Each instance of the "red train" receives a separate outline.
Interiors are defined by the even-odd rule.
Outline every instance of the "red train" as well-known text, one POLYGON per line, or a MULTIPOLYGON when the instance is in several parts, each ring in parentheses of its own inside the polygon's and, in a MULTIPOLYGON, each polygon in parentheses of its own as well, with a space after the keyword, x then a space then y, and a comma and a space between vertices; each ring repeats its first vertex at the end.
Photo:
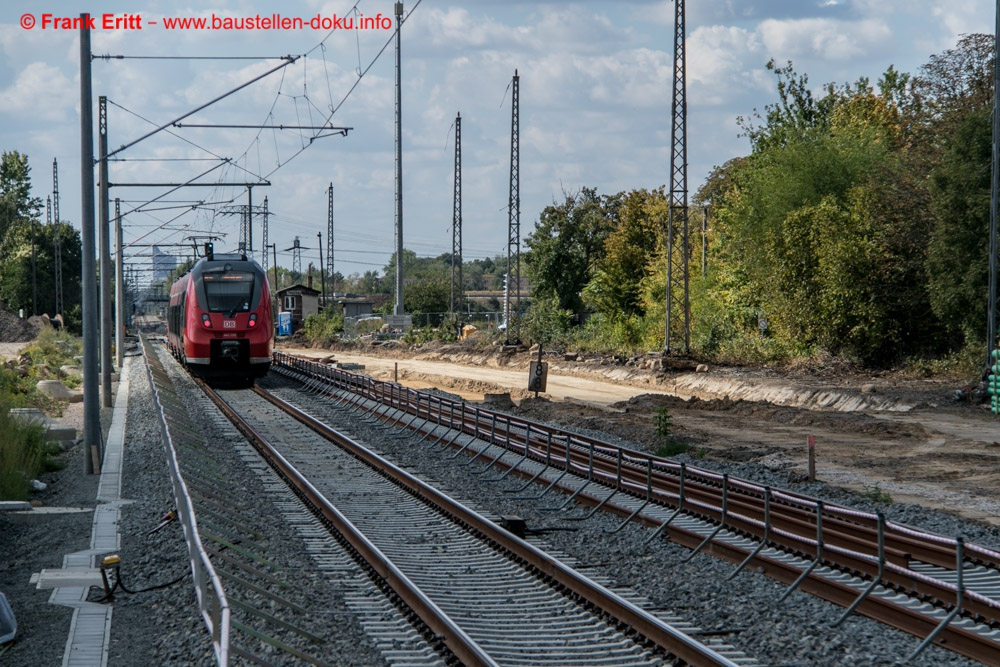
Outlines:
POLYGON ((214 254, 211 244, 206 244, 206 255, 197 261, 191 271, 180 278, 171 287, 167 318, 168 341, 174 354, 193 374, 206 379, 253 383, 254 378, 262 377, 269 371, 273 351, 274 333, 270 292, 266 274, 259 265, 242 254, 214 254))

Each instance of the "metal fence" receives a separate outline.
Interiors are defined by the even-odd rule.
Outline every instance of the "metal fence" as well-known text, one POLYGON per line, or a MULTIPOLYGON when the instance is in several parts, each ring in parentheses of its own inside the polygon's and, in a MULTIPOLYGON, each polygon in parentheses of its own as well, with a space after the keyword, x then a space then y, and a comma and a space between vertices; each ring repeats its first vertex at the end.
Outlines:
MULTIPOLYGON (((344 317, 344 331, 342 337, 346 339, 354 339, 368 335, 381 338, 398 338, 402 334, 397 331, 382 331, 385 321, 383 317, 378 315, 367 315, 356 317, 344 317)), ((472 325, 481 330, 488 331, 497 330, 503 320, 503 312, 479 312, 470 314, 462 313, 457 317, 463 325, 472 325)), ((447 312, 439 313, 417 313, 410 315, 413 328, 440 327, 451 314, 447 312)))
POLYGON ((230 608, 221 582, 201 542, 197 527, 197 523, 189 492, 180 471, 175 441, 199 433, 191 424, 188 414, 189 408, 176 395, 173 384, 148 340, 143 335, 141 339, 148 377, 152 390, 162 436, 166 445, 168 463, 178 514, 188 547, 189 561, 195 583, 197 600, 204 622, 211 635, 218 666, 226 667, 229 663, 230 644, 230 608))

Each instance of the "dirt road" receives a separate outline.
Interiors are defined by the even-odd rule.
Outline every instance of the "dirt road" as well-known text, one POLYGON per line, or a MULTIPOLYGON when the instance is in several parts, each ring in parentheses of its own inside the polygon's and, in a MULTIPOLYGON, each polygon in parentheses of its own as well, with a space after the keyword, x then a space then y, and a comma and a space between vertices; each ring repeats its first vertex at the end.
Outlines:
MULTIPOLYGON (((666 407, 673 420, 672 434, 691 445, 694 452, 708 459, 741 461, 806 474, 806 436, 816 437, 818 479, 869 495, 936 508, 1000 526, 1000 421, 978 406, 949 404, 946 387, 915 382, 913 386, 900 386, 896 397, 879 388, 885 409, 875 410, 863 400, 860 388, 822 389, 786 382, 747 382, 721 374, 698 383, 716 390, 692 390, 690 382, 672 396, 673 381, 656 374, 630 373, 627 381, 606 378, 607 369, 566 373, 550 367, 546 394, 537 402, 527 390, 526 355, 518 364, 451 355, 463 363, 442 359, 440 353, 404 358, 337 352, 336 361, 364 365, 365 373, 382 380, 397 377, 402 384, 415 388, 439 387, 473 401, 482 400, 484 393, 511 392, 520 414, 614 434, 652 451, 663 443, 654 428, 657 411, 666 407), (771 401, 787 395, 815 395, 841 409, 807 409, 795 404, 777 405, 771 401), (839 390, 846 400, 829 401, 839 390)), ((285 351, 315 358, 330 357, 330 351, 298 349, 285 351)))

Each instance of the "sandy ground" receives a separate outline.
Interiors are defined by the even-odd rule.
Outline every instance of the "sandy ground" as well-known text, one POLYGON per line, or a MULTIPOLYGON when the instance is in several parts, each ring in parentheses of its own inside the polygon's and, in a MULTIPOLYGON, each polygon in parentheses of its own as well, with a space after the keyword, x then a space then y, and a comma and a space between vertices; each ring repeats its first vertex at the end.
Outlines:
POLYGON ((452 354, 463 363, 443 359, 441 353, 415 352, 416 358, 398 358, 402 352, 385 353, 375 347, 370 354, 296 348, 282 351, 317 358, 334 357, 338 362, 363 364, 366 373, 380 379, 394 379, 413 388, 438 387, 472 401, 483 400, 483 394, 510 391, 522 414, 608 432, 654 451, 662 442, 654 429, 656 412, 665 406, 673 419, 671 433, 708 459, 745 461, 806 474, 807 436, 815 437, 818 479, 869 495, 889 494, 895 502, 909 502, 948 511, 970 519, 1000 526, 1000 420, 978 406, 953 403, 948 385, 919 380, 865 387, 865 392, 877 391, 885 405, 898 407, 878 410, 865 403, 861 388, 839 379, 836 387, 822 386, 823 397, 842 395, 841 410, 808 409, 799 405, 775 405, 774 383, 786 383, 787 394, 816 392, 817 385, 806 379, 769 380, 767 387, 734 373, 711 371, 713 392, 673 392, 676 378, 664 373, 622 372, 604 367, 567 371, 554 363, 549 371, 547 390, 538 401, 527 391, 527 357, 504 364, 452 354), (729 393, 744 400, 730 400, 729 393))

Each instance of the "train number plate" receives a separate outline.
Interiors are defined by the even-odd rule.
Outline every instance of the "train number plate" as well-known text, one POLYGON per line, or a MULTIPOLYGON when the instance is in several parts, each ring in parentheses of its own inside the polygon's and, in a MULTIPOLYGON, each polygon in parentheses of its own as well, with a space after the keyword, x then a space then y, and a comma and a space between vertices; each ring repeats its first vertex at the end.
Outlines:
POLYGON ((237 324, 235 320, 223 320, 223 327, 229 329, 233 329, 237 327, 237 324))

